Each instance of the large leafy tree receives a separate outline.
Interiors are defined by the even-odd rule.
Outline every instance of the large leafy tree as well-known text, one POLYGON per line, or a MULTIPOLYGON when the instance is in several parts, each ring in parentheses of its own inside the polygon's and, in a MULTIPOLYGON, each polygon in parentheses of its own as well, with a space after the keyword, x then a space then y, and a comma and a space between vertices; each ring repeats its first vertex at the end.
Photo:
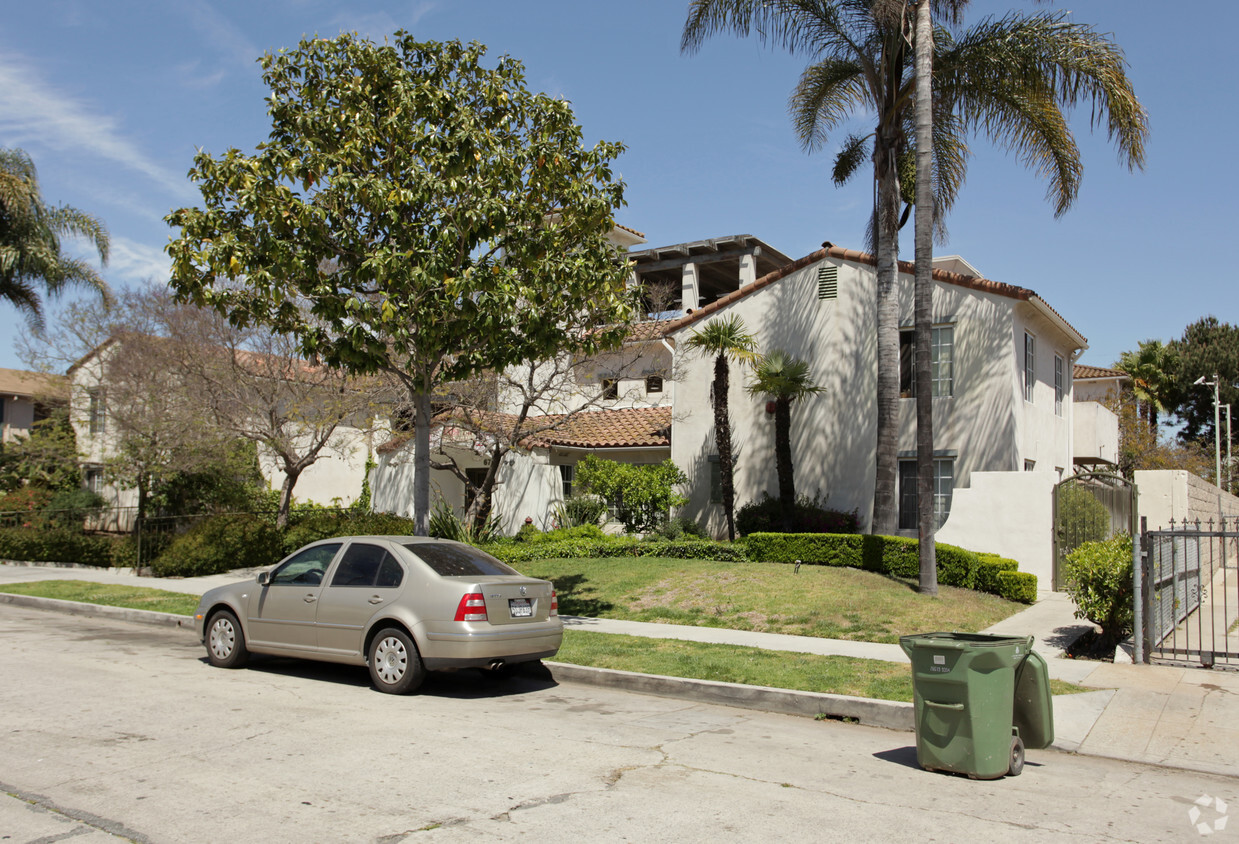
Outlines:
MULTIPOLYGON (((895 294, 902 176, 912 170, 915 71, 912 42, 907 36, 907 5, 889 0, 693 0, 681 39, 684 51, 696 51, 707 38, 722 32, 757 36, 762 43, 805 56, 809 61, 788 103, 797 134, 807 150, 819 149, 852 115, 875 116, 873 130, 844 137, 831 175, 836 183, 844 183, 870 163, 877 190, 872 226, 877 264, 877 445, 873 532, 886 533, 895 530, 898 439, 898 302, 895 294)), ((1048 194, 1058 216, 1065 212, 1076 198, 1083 166, 1064 111, 1082 102, 1091 105, 1095 121, 1104 123, 1128 166, 1142 166, 1148 121, 1126 75, 1123 54, 1107 37, 1056 12, 986 19, 956 36, 944 28, 935 29, 933 49, 933 147, 935 199, 938 212, 946 213, 962 185, 968 152, 966 137, 976 133, 1003 147, 1049 182, 1048 194)), ((940 19, 951 20, 964 5, 963 0, 930 0, 940 19)))
MULTIPOLYGON (((1173 358, 1173 381, 1168 397, 1176 416, 1183 424, 1179 438, 1185 442, 1199 441, 1212 451, 1215 443, 1215 412, 1213 387, 1196 381, 1214 382, 1216 376, 1223 425, 1226 404, 1239 409, 1239 335, 1239 326, 1220 321, 1216 316, 1207 316, 1186 327, 1181 337, 1170 342, 1167 347, 1173 358)), ((1224 430, 1220 439, 1226 439, 1224 430)))
POLYGON ((808 363, 780 350, 774 350, 761 357, 754 368, 753 379, 747 388, 750 394, 769 396, 774 403, 775 441, 775 461, 784 531, 792 532, 796 497, 791 441, 791 405, 797 400, 822 391, 812 380, 808 363))
POLYGON ((50 206, 43 200, 33 160, 21 149, 0 149, 0 299, 7 301, 25 314, 30 325, 37 330, 44 328, 41 293, 54 299, 70 287, 85 287, 108 299, 108 286, 96 269, 85 261, 62 253, 62 238, 81 237, 90 241, 104 264, 108 259, 109 239, 105 227, 97 218, 69 206, 50 206))
POLYGON ((687 348, 714 357, 714 374, 711 393, 714 421, 715 438, 721 476, 721 491, 729 541, 735 541, 734 516, 734 491, 733 470, 734 466, 729 413, 730 365, 733 361, 739 364, 753 363, 757 358, 756 340, 747 330, 739 315, 714 320, 692 334, 687 341, 687 348))
POLYGON ((588 352, 623 341, 636 294, 626 289, 627 270, 608 241, 614 209, 623 203, 623 183, 612 179, 611 162, 623 147, 605 141, 587 149, 568 103, 528 91, 521 63, 504 56, 488 69, 480 44, 418 42, 402 31, 382 46, 352 35, 304 41, 293 50, 262 58, 272 130, 253 156, 233 149, 218 157, 200 153, 190 174, 202 191, 203 207, 179 209, 167 218, 181 233, 167 248, 173 260, 173 284, 183 298, 212 305, 239 324, 259 322, 298 338, 303 353, 358 372, 386 371, 402 384, 414 409, 415 463, 414 511, 417 532, 426 533, 429 507, 431 397, 437 385, 561 352, 588 352))

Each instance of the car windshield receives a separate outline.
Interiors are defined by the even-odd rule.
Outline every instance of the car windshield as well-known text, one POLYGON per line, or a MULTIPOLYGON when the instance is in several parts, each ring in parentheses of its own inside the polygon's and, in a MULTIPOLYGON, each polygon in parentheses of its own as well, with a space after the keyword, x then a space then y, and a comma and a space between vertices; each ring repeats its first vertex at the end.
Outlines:
POLYGON ((515 570, 490 555, 469 546, 437 543, 408 543, 403 546, 413 553, 438 574, 442 576, 474 576, 519 575, 515 570))

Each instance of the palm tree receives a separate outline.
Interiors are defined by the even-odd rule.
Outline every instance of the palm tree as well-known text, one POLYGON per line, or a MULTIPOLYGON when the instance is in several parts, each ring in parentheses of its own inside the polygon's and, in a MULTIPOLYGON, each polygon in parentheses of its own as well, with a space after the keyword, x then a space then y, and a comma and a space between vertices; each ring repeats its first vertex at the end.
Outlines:
POLYGON ((733 460, 728 409, 728 396, 730 377, 730 362, 749 363, 757 359, 755 338, 747 332, 741 318, 733 316, 711 322, 700 330, 694 332, 687 342, 687 348, 715 356, 712 393, 715 433, 721 476, 721 489, 729 542, 735 539, 734 510, 733 460))
POLYGON ((1115 367, 1132 378, 1132 391, 1140 405, 1145 420, 1151 433, 1157 434, 1160 413, 1170 409, 1171 403, 1169 396, 1174 387, 1174 372, 1177 356, 1172 348, 1155 339, 1139 342, 1138 351, 1124 351, 1115 367))
POLYGON ((109 250, 109 239, 103 224, 94 217, 68 206, 49 206, 45 204, 39 188, 35 166, 29 156, 21 149, 0 149, 0 297, 24 312, 30 325, 38 332, 44 328, 39 285, 48 297, 56 297, 71 285, 93 289, 106 299, 110 298, 108 286, 96 270, 85 261, 61 254, 61 237, 80 236, 91 240, 101 260, 106 263, 109 250))
MULTIPOLYGON (((854 114, 877 114, 873 131, 846 137, 834 161, 833 180, 840 185, 859 172, 866 159, 871 160, 877 196, 871 224, 877 267, 877 452, 872 532, 889 533, 895 529, 898 438, 898 304, 895 294, 901 197, 900 174, 910 170, 915 79, 905 3, 888 0, 692 0, 682 36, 682 51, 696 51, 709 36, 726 31, 745 37, 755 30, 759 41, 810 59, 788 104, 801 145, 811 151, 821 148, 836 128, 854 114)), ((935 202, 939 215, 948 210, 962 185, 968 153, 965 137, 978 133, 1014 153, 1021 162, 1049 180, 1049 195, 1058 216, 1068 209, 1077 195, 1082 167, 1063 109, 1087 101, 1131 168, 1142 166, 1148 119, 1127 78, 1122 50, 1090 27, 1071 22, 1064 12, 987 18, 956 37, 940 27, 934 33, 933 147, 935 202)), ((967 0, 929 0, 936 14, 953 21, 967 0)))
POLYGON ((813 383, 807 363, 781 350, 774 350, 762 357, 755 366, 753 382, 747 388, 750 395, 767 395, 773 400, 775 407, 775 451, 779 493, 784 530, 791 533, 793 525, 796 496, 793 467, 790 430, 791 424, 791 404, 797 399, 820 392, 824 389, 813 383))

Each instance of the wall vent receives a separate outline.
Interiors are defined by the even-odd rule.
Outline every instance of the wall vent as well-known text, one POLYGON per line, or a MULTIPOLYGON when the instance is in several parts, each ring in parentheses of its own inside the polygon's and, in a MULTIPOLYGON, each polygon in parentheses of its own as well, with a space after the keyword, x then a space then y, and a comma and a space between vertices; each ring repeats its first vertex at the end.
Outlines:
POLYGON ((821 300, 833 300, 838 298, 838 267, 834 265, 827 265, 819 268, 818 277, 818 298, 821 300))

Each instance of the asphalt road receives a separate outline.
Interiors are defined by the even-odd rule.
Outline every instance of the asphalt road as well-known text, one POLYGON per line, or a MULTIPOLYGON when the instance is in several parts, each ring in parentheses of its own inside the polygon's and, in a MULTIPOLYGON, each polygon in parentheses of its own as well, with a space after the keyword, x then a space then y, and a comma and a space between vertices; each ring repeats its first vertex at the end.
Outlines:
MULTIPOLYGON (((1239 780, 1045 751, 1030 751, 1023 776, 984 783, 920 770, 910 734, 579 686, 529 676, 502 681, 471 672, 432 676, 418 696, 399 698, 374 692, 363 669, 268 659, 240 672, 212 669, 189 632, 0 605, 0 841, 287 842, 514 840, 565 841, 925 841, 1192 841, 1201 839, 1188 814, 1203 794, 1239 809, 1239 780)), ((1212 824, 1224 817, 1212 802, 1196 821, 1212 824)), ((1239 820, 1209 840, 1239 839, 1239 820)))

